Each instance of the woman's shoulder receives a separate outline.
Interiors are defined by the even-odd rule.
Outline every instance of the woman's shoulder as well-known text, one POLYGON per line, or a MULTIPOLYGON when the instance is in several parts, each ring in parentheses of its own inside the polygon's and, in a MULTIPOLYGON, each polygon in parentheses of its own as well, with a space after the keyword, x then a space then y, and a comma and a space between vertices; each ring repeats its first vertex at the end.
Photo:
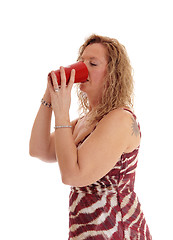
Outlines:
POLYGON ((108 119, 106 120, 110 119, 111 121, 111 118, 114 122, 115 120, 117 121, 127 121, 131 118, 132 114, 134 114, 132 109, 131 109, 128 107, 120 107, 112 110, 102 118, 104 119, 108 119))
POLYGON ((117 135, 121 136, 122 138, 127 140, 127 147, 125 151, 125 152, 129 152, 136 148, 140 143, 141 134, 140 133, 140 129, 134 117, 135 116, 131 108, 118 108, 109 112, 102 120, 98 125, 98 128, 100 124, 100 130, 101 128, 101 127, 106 130, 110 132, 109 133, 115 136, 116 139, 117 135))
POLYGON ((132 131, 132 124, 134 124, 135 119, 134 119, 132 110, 129 108, 119 108, 112 110, 107 114, 99 121, 97 125, 97 129, 104 129, 110 131, 116 135, 117 132, 125 133, 130 137, 131 137, 132 131))
POLYGON ((97 129, 103 131, 105 130, 116 134, 118 132, 123 132, 128 130, 130 125, 131 125, 131 119, 128 112, 123 110, 123 109, 118 108, 113 110, 112 110, 108 113, 99 121, 97 125, 97 129))

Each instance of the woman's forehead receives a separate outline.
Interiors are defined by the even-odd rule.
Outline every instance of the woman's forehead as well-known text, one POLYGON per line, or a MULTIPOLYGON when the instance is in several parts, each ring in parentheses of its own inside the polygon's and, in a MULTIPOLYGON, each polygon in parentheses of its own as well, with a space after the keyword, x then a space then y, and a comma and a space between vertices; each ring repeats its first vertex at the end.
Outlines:
POLYGON ((107 59, 107 51, 105 46, 102 45, 104 44, 98 43, 94 43, 89 45, 84 49, 84 50, 81 56, 81 58, 86 59, 90 59, 92 60, 101 59, 99 60, 103 59, 107 59))

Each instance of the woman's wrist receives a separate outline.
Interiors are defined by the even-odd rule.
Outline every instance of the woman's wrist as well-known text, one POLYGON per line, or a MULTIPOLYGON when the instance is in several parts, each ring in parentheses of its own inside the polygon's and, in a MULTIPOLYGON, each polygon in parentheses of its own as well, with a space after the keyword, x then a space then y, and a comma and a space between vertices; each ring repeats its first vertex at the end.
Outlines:
POLYGON ((55 115, 55 126, 63 125, 66 126, 70 125, 70 119, 68 115, 56 114, 55 115))
POLYGON ((51 103, 46 102, 42 97, 41 102, 41 103, 45 106, 49 108, 53 108, 52 107, 51 103))
POLYGON ((51 97, 48 89, 46 89, 45 93, 43 97, 43 98, 46 102, 51 103, 51 97))
POLYGON ((42 99, 41 100, 42 105, 43 105, 51 109, 52 109, 51 100, 50 94, 47 88, 45 92, 45 93, 42 99))

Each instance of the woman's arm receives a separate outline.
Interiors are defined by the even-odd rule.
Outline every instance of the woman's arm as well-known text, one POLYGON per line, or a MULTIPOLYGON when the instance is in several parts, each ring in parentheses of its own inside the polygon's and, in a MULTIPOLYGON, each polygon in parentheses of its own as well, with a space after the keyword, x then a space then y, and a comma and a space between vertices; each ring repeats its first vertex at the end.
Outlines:
MULTIPOLYGON (((55 132, 51 133, 50 132, 51 122, 52 112, 52 108, 48 108, 48 107, 41 104, 41 105, 38 112, 34 122, 31 134, 29 146, 29 152, 32 157, 35 157, 40 159, 43 161, 51 163, 52 162, 57 162, 57 157, 55 151, 55 132)), ((47 88, 43 98, 46 102, 50 103, 51 102, 51 98, 50 93, 48 87, 47 88)), ((78 120, 79 119, 75 119, 69 124, 72 125, 72 133, 73 131, 75 126, 78 120)))
POLYGON ((131 128, 133 121, 130 113, 118 109, 114 110, 105 116, 98 124, 96 128, 83 143, 82 143, 78 149, 76 149, 72 135, 69 129, 57 129, 55 135, 55 150, 58 157, 58 161, 60 168, 61 172, 62 180, 64 184, 73 186, 77 187, 81 187, 89 185, 95 182, 100 179, 108 173, 115 165, 119 160, 124 151, 125 153, 133 143, 134 149, 139 146, 140 140, 140 134, 134 135, 131 128))
MULTIPOLYGON (((36 157, 44 161, 49 162, 53 162, 57 161, 56 158, 55 151, 53 146, 54 144, 53 134, 50 133, 51 121, 52 113, 52 109, 47 107, 42 104, 41 105, 38 112, 34 122, 31 134, 29 148, 29 152, 31 156, 36 157)), ((50 103, 51 99, 50 94, 48 88, 47 88, 43 98, 45 101, 50 103)))

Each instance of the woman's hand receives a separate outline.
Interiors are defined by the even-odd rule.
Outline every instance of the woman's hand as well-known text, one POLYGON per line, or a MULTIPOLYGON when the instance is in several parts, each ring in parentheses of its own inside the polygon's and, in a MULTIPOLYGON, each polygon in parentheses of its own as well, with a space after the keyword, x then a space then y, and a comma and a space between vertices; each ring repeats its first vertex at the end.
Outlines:
POLYGON ((58 125, 58 124, 62 125, 68 123, 69 123, 69 112, 71 101, 71 92, 75 77, 75 72, 74 68, 71 72, 71 74, 69 82, 67 86, 66 85, 66 78, 65 71, 63 67, 60 68, 61 86, 58 86, 57 79, 56 75, 55 75, 54 71, 51 72, 52 82, 51 84, 51 80, 49 76, 48 78, 48 87, 50 94, 51 98, 51 102, 52 106, 55 116, 55 124, 58 125), (53 82, 53 86, 52 84, 53 82))

